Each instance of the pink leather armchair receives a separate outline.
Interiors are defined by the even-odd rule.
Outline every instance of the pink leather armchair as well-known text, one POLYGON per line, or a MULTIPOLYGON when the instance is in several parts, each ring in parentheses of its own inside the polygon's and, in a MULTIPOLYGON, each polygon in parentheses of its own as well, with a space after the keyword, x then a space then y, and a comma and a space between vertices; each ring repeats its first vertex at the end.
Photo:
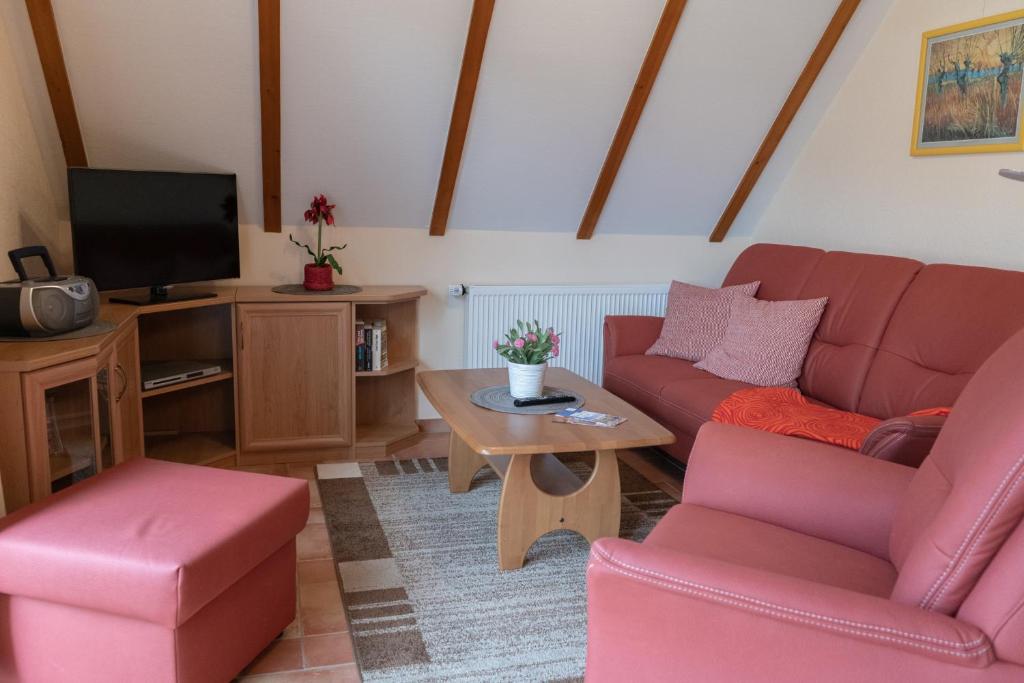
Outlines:
POLYGON ((983 365, 959 398, 933 450, 918 470, 821 444, 713 423, 701 428, 687 471, 681 504, 672 509, 642 544, 603 538, 593 545, 588 572, 589 607, 587 680, 800 681, 1024 681, 1024 433, 1024 331, 1013 337, 983 365))

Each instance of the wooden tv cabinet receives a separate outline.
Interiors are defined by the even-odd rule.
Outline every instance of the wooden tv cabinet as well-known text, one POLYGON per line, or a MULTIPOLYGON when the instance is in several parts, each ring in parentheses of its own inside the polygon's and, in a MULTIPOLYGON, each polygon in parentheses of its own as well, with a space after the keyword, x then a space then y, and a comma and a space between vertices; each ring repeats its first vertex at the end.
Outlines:
POLYGON ((417 303, 427 290, 416 286, 371 286, 354 295, 285 295, 255 287, 200 287, 215 297, 139 307, 104 302, 100 318, 116 324, 113 332, 81 340, 0 343, 0 481, 8 512, 129 458, 144 456, 193 464, 223 466, 371 458, 389 454, 416 433, 417 303), (355 320, 387 319, 389 338, 389 366, 380 372, 355 372, 355 320), (215 360, 222 368, 216 375, 143 391, 140 372, 146 361, 215 360))

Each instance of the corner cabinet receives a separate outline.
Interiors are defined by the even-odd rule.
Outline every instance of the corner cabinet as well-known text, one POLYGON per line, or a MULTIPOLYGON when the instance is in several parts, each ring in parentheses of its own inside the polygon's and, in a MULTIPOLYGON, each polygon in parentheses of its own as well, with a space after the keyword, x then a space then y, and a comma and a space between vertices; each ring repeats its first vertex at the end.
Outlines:
POLYGON ((241 451, 288 451, 352 446, 354 434, 353 392, 351 363, 354 337, 351 303, 238 304, 239 346, 241 451))
POLYGON ((293 295, 276 293, 268 287, 241 287, 236 291, 240 451, 238 459, 240 465, 253 466, 288 462, 367 459, 389 455, 418 433, 415 378, 418 346, 418 301, 427 291, 415 286, 372 286, 354 294, 293 295), (356 370, 356 325, 357 321, 386 323, 388 365, 379 371, 356 370))
POLYGON ((4 481, 9 505, 38 500, 111 467, 129 458, 142 455, 142 428, 136 327, 133 322, 117 333, 113 342, 94 356, 20 374, 21 402, 24 420, 23 438, 27 467, 22 481, 4 481))
POLYGON ((0 514, 11 512, 131 458, 143 456, 181 463, 227 467, 383 457, 395 451, 417 433, 415 373, 418 365, 418 301, 427 291, 418 286, 369 286, 354 294, 285 295, 266 287, 202 287, 197 290, 209 296, 137 307, 103 302, 99 317, 115 327, 102 335, 62 340, 0 343, 0 514), (355 370, 356 324, 359 320, 387 323, 389 363, 379 371, 355 370), (219 371, 146 390, 141 377, 159 364, 186 361, 219 366, 219 371))

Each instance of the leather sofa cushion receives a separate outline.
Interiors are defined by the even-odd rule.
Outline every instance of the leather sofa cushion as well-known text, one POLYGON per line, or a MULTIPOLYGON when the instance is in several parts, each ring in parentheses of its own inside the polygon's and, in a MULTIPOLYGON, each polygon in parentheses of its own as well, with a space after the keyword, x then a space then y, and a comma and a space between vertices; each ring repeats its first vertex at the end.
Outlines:
POLYGON ((866 379, 856 412, 883 418, 905 415, 923 408, 952 405, 971 377, 991 354, 1024 325, 1024 272, 939 264, 924 267, 918 274, 895 310, 866 379))
POLYGON ((658 403, 652 410, 651 415, 661 422, 670 422, 694 437, 702 425, 711 419, 713 412, 722 401, 736 391, 749 388, 751 385, 738 381, 709 376, 705 378, 696 378, 677 380, 664 386, 658 403))
POLYGON ((656 409, 663 388, 670 383, 683 379, 706 378, 714 378, 711 374, 694 368, 692 362, 661 356, 629 355, 606 359, 603 384, 605 388, 646 412, 650 412, 656 409))
POLYGON ((732 286, 759 280, 761 284, 756 297, 765 300, 789 300, 801 298, 800 293, 807 279, 824 253, 822 249, 762 243, 747 247, 737 258, 723 281, 723 286, 732 286))
POLYGON ((296 536, 308 517, 309 494, 307 481, 137 458, 15 512, 0 521, 0 593, 22 596, 136 618, 174 629, 185 621, 296 536))
POLYGON ((868 553, 761 521, 701 506, 683 503, 672 508, 648 536, 644 543, 680 552, 773 573, 780 574, 872 595, 888 597, 896 580, 896 569, 888 562, 868 553))
POLYGON ((821 250, 787 245, 755 244, 740 253, 722 284, 731 285, 756 280, 762 281, 756 297, 768 300, 789 300, 828 297, 829 303, 808 349, 798 384, 804 394, 844 410, 857 411, 859 397, 873 359, 894 310, 908 286, 923 265, 917 261, 898 257, 842 252, 825 252, 821 250))
POLYGON ((799 381, 801 392, 844 410, 855 411, 870 366, 894 310, 922 265, 919 261, 899 257, 841 252, 829 252, 821 256, 800 291, 799 299, 827 297, 829 301, 808 349, 799 381))

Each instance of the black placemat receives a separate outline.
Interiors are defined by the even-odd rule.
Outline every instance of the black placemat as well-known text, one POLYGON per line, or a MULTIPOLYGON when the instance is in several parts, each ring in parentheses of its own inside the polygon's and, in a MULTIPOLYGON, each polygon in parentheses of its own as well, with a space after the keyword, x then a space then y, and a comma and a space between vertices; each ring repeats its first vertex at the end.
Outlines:
POLYGON ((470 396, 471 402, 480 407, 499 412, 517 414, 530 414, 539 415, 556 413, 562 410, 581 407, 585 401, 583 396, 570 390, 544 386, 543 391, 543 396, 560 395, 572 395, 575 400, 571 402, 520 407, 514 406, 508 385, 496 385, 478 390, 470 396))

